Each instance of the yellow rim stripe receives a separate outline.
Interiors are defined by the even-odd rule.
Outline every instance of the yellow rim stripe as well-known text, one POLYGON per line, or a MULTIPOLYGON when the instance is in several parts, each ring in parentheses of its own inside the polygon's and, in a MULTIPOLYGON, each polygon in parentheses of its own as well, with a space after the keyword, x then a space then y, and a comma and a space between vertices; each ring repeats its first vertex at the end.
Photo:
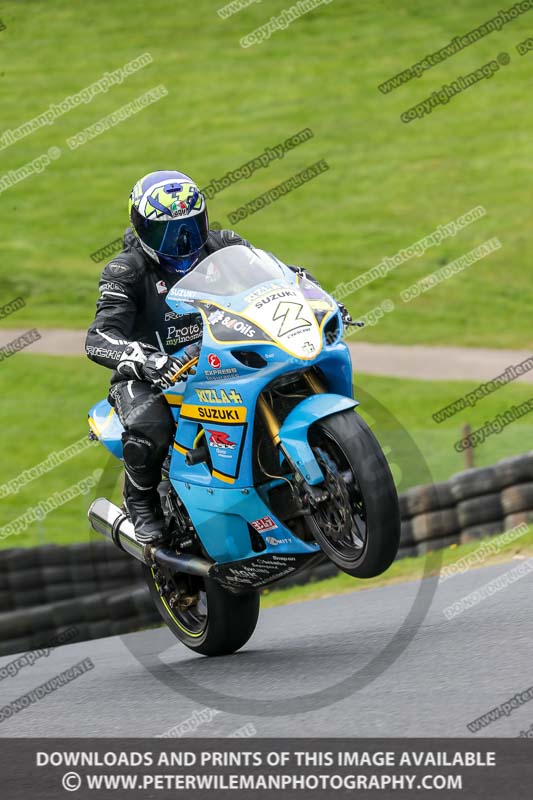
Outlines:
MULTIPOLYGON (((179 628, 190 637, 195 638, 201 637, 205 633, 205 629, 197 633, 192 632, 183 626, 176 617, 173 611, 168 604, 165 598, 160 595, 161 600, 172 619, 179 628)), ((154 581, 154 584, 159 591, 159 586, 156 582, 153 569, 151 569, 152 576, 154 581)))

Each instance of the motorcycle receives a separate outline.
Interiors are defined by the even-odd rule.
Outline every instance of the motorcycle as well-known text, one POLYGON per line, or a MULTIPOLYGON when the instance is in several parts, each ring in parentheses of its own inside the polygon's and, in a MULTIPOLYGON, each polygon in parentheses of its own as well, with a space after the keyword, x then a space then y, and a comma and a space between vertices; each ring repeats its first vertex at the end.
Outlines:
MULTIPOLYGON (((358 401, 353 397, 351 358, 343 337, 343 322, 337 303, 325 291, 266 252, 236 244, 213 253, 174 285, 165 301, 177 315, 195 310, 202 315, 202 341, 194 373, 163 392, 176 420, 175 439, 163 467, 160 495, 170 538, 161 546, 141 546, 125 511, 101 497, 93 502, 88 513, 91 527, 142 563, 144 575, 162 619, 181 642, 196 653, 212 656, 234 653, 249 640, 257 624, 262 589, 326 558, 351 577, 370 578, 384 572, 395 558, 399 546, 400 522, 397 493, 387 461, 373 433, 357 411, 358 401)), ((112 407, 104 399, 89 411, 91 434, 118 458, 122 458, 122 427, 112 407)))

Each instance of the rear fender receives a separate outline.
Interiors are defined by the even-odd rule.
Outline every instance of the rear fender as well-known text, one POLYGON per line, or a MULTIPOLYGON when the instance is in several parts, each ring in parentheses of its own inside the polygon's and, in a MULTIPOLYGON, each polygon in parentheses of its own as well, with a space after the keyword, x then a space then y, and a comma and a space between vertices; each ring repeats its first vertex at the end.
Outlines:
POLYGON ((351 408, 355 408, 360 403, 351 398, 335 394, 324 393, 307 397, 292 410, 286 418, 279 432, 282 448, 293 465, 297 469, 308 484, 315 485, 320 483, 325 479, 308 441, 308 430, 311 425, 321 419, 351 408))

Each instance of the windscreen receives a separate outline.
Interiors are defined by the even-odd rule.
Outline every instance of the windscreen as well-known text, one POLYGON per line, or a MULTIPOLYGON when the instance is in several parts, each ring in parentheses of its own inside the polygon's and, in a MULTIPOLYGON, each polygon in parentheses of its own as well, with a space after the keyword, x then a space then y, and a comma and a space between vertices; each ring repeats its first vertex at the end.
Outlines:
POLYGON ((280 262, 266 252, 241 245, 233 245, 219 250, 205 258, 197 267, 175 284, 174 289, 187 291, 199 295, 207 295, 226 296, 239 294, 265 282, 284 279, 284 272, 280 262))

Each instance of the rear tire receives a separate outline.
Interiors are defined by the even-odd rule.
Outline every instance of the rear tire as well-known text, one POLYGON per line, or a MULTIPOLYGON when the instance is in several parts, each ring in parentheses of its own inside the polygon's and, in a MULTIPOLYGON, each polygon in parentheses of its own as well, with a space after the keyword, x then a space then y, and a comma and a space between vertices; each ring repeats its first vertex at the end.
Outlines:
POLYGON ((395 559, 400 541, 400 518, 398 498, 393 479, 386 459, 379 444, 365 421, 352 409, 325 418, 314 424, 310 431, 310 443, 315 453, 326 467, 336 500, 324 512, 311 515, 310 531, 328 558, 347 574, 361 578, 371 578, 383 573, 395 559), (335 531, 335 524, 344 530, 335 531))
POLYGON ((170 607, 165 591, 160 592, 161 577, 156 575, 156 571, 147 566, 143 566, 143 571, 156 607, 163 620, 175 636, 188 648, 199 654, 207 656, 218 656, 231 654, 243 647, 253 634, 257 624, 260 605, 260 597, 258 592, 236 594, 227 590, 214 580, 199 577, 182 575, 166 576, 167 580, 171 579, 174 585, 187 583, 187 590, 192 594, 197 592, 199 599, 198 604, 183 612, 170 607))

